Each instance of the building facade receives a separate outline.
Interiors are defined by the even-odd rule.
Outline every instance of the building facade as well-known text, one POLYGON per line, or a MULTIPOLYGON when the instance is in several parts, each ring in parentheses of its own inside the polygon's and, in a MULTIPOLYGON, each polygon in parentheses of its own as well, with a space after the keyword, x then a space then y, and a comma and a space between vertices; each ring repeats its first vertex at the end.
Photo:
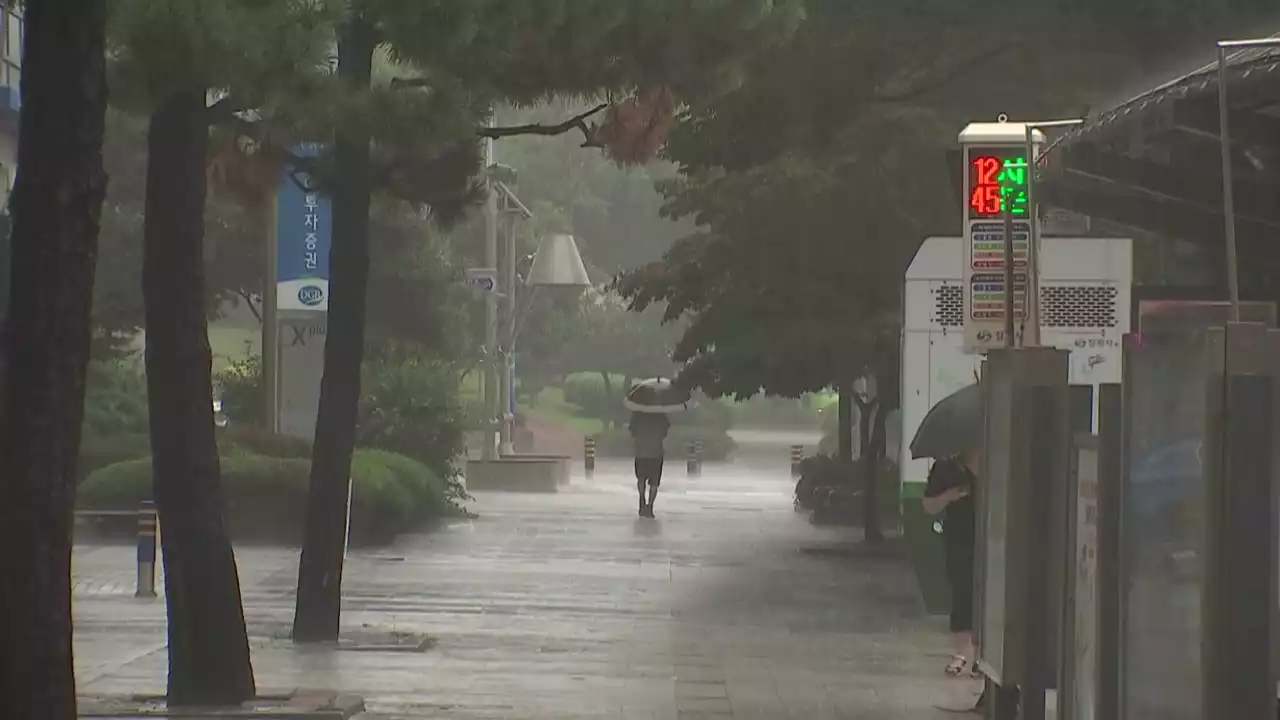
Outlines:
POLYGON ((7 201, 16 175, 17 143, 19 123, 21 64, 23 41, 23 17, 13 2, 0 1, 3 6, 0 33, 0 192, 0 204, 7 207, 7 201))

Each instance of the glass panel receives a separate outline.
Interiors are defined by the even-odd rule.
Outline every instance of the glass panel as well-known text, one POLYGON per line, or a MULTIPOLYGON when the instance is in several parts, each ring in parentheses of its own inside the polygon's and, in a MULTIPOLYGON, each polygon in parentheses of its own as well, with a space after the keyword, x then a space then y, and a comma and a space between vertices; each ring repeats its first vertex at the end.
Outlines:
POLYGON ((1126 474, 1123 524, 1127 602, 1123 679, 1125 715, 1129 719, 1200 720, 1200 639, 1201 521, 1204 502, 1201 462, 1206 390, 1204 335, 1200 327, 1166 328, 1143 333, 1140 344, 1126 357, 1129 406, 1127 420, 1129 466, 1126 474))
POLYGON ((984 456, 984 473, 979 490, 980 506, 983 513, 985 547, 980 549, 985 558, 983 579, 982 632, 982 658, 998 674, 1003 674, 1007 527, 1006 516, 1010 457, 1008 451, 1013 405, 1013 385, 1008 363, 989 360, 983 382, 988 382, 987 443, 988 448, 1006 448, 1004 452, 987 452, 984 456))
POLYGON ((7 19, 6 27, 7 35, 6 58, 15 63, 21 63, 22 51, 22 28, 23 22, 20 16, 9 13, 7 19))
POLYGON ((1072 705, 1076 714, 1075 720, 1094 720, 1095 716, 1098 638, 1097 619, 1097 572, 1098 494, 1099 473, 1098 452, 1096 447, 1077 447, 1076 486, 1074 527, 1073 570, 1069 573, 1074 583, 1070 589, 1074 602, 1073 637, 1063 640, 1071 644, 1070 656, 1074 666, 1071 674, 1074 684, 1072 705))

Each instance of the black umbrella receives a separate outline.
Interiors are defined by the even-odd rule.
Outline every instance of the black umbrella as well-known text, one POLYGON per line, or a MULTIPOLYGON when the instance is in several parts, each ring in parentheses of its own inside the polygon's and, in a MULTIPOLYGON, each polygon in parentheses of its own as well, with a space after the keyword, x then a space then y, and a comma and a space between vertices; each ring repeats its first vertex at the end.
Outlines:
POLYGON ((985 401, 979 385, 975 383, 962 388, 938 402, 929 412, 921 423, 910 445, 913 458, 950 458, 979 447, 982 443, 985 421, 985 401))
POLYGON ((671 380, 664 378, 651 378, 633 383, 626 396, 624 404, 627 409, 637 412, 659 414, 678 412, 688 409, 691 398, 690 392, 675 385, 671 380))

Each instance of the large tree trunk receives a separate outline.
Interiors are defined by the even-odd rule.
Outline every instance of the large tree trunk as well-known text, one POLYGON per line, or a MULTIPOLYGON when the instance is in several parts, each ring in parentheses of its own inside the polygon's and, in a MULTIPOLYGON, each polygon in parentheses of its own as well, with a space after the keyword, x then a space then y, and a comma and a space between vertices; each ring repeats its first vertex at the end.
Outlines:
POLYGON ((219 705, 239 703, 254 697, 255 690, 235 559, 224 523, 220 468, 211 400, 211 354, 207 334, 204 282, 203 219, 205 200, 205 162, 208 134, 204 89, 198 88, 170 95, 152 114, 149 127, 145 211, 143 281, 146 328, 146 364, 155 498, 160 518, 168 616, 168 701, 175 705, 219 705))
MULTIPOLYGON (((370 159, 370 134, 362 128, 344 128, 335 139, 335 157, 337 170, 332 189, 333 227, 330 268, 330 297, 324 367, 314 441, 304 544, 300 561, 293 635, 294 642, 336 642, 338 638, 348 493, 361 383, 369 261, 370 159)), ((338 33, 339 76, 354 88, 367 88, 371 82, 372 60, 376 39, 372 27, 359 17, 341 25, 338 33)))
POLYGON ((46 0, 27 7, 19 162, 21 170, 11 203, 14 221, 9 315, 5 326, 8 348, 0 407, 0 546, 5 554, 0 566, 0 712, 4 717, 73 720, 77 717, 70 594, 72 510, 90 338, 90 320, 100 215, 106 183, 102 160, 106 88, 104 57, 104 0, 46 0))

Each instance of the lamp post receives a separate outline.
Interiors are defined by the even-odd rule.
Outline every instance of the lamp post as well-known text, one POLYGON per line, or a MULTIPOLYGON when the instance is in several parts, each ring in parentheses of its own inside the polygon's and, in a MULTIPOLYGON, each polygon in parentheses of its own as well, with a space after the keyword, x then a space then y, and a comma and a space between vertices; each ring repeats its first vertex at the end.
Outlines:
MULTIPOLYGON (((514 413, 514 355, 516 342, 526 313, 530 307, 533 295, 518 309, 515 294, 520 284, 516 272, 515 235, 513 226, 508 236, 506 277, 508 283, 505 289, 508 310, 504 325, 501 373, 500 384, 507 397, 507 408, 501 415, 499 455, 514 454, 513 437, 514 413)), ((572 235, 554 234, 545 237, 540 241, 524 285, 532 291, 540 287, 583 288, 592 285, 572 235)), ((512 213, 527 213, 526 217, 533 216, 511 193, 508 198, 520 205, 512 213)))
POLYGON ((514 350, 517 322, 517 220, 532 220, 533 214, 519 199, 507 183, 515 184, 517 175, 514 169, 501 165, 491 165, 490 170, 490 179, 495 180, 501 203, 500 211, 507 218, 500 286, 504 301, 499 360, 499 404, 502 409, 497 415, 499 422, 499 456, 508 455, 514 452, 512 437, 514 417, 514 350))
POLYGON ((1259 47, 1280 47, 1280 37, 1218 41, 1216 67, 1217 72, 1223 195, 1223 205, 1228 298, 1230 302, 1229 317, 1232 322, 1239 322, 1239 291, 1234 200, 1234 190, 1229 119, 1227 72, 1227 54, 1229 50, 1259 47))
POLYGON ((1028 329, 1023 327, 1024 345, 1036 346, 1040 344, 1039 293, 1039 246, 1040 242, 1039 213, 1035 198, 1035 185, 1037 156, 1037 136, 1044 137, 1039 131, 1052 128, 1077 126, 1087 122, 1083 119, 1064 119, 1025 123, 1025 150, 1028 166, 1026 186, 1029 227, 1028 250, 1028 273, 1027 296, 1024 301, 1025 306, 1023 323, 1031 319, 1029 343, 1025 341, 1028 329))

